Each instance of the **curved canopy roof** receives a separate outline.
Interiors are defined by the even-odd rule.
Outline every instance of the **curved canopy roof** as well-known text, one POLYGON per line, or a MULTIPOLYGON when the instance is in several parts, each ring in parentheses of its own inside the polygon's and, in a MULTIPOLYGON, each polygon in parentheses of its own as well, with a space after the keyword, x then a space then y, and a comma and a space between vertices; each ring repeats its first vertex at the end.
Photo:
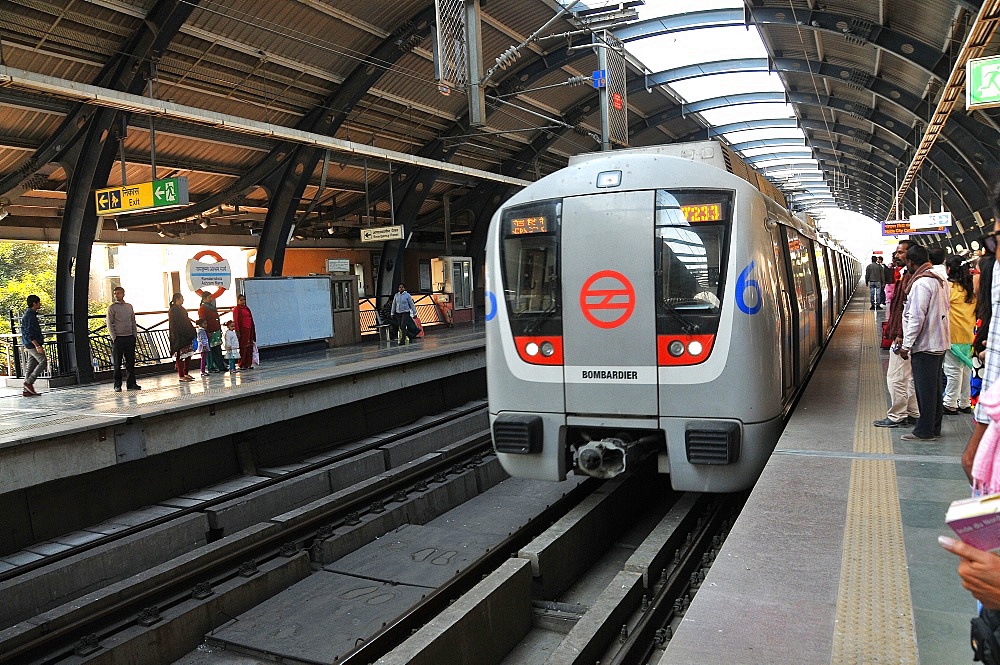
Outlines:
POLYGON ((323 242, 357 237, 357 228, 392 221, 409 225, 419 239, 440 239, 445 206, 451 210, 451 231, 466 234, 474 252, 491 210, 520 183, 560 169, 573 154, 600 149, 600 105, 590 77, 599 66, 592 43, 608 29, 627 49, 627 137, 632 147, 721 136, 784 191, 793 207, 819 215, 829 206, 855 211, 878 220, 947 209, 955 219, 946 241, 959 246, 993 215, 993 182, 1000 169, 1000 120, 995 110, 966 111, 961 93, 965 57, 997 53, 993 3, 941 0, 654 0, 618 3, 539 0, 480 0, 486 123, 470 124, 468 98, 463 89, 442 89, 435 77, 433 33, 435 5, 422 0, 41 0, 7 0, 0 22, 0 204, 10 216, 0 222, 2 236, 54 239, 97 188, 154 179, 179 175, 189 178, 191 205, 169 211, 119 217, 116 224, 206 243, 253 231, 277 247, 293 236, 323 242), (160 104, 153 115, 134 95, 160 104), (911 180, 896 212, 897 191, 911 180), (430 168, 428 159, 461 168, 430 168), (102 92, 87 99, 82 84, 102 92), (936 140, 922 144, 929 127, 936 140))

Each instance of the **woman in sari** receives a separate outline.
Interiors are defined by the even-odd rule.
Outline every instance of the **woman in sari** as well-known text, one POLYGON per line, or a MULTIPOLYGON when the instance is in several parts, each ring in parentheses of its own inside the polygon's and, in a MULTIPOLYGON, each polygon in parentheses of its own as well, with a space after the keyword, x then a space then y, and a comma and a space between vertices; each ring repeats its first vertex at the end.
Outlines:
POLYGON ((247 307, 245 295, 238 295, 237 300, 237 306, 232 310, 232 314, 236 332, 239 342, 239 369, 244 370, 253 368, 253 350, 256 340, 256 334, 254 322, 251 310, 247 307))
POLYGON ((175 359, 180 382, 189 382, 195 379, 189 375, 189 360, 193 353, 192 343, 196 336, 196 331, 188 316, 187 312, 183 306, 183 295, 179 293, 173 295, 168 313, 168 334, 170 350, 175 359))

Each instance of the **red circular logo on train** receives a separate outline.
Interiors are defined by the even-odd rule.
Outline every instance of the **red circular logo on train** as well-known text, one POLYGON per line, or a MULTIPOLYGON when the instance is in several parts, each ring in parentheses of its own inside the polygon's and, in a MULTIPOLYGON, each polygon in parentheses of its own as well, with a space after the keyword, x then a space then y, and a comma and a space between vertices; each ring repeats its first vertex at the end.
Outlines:
POLYGON ((579 299, 581 310, 586 319, 596 327, 607 329, 615 328, 623 324, 629 319, 635 308, 635 291, 630 281, 619 272, 611 270, 602 270, 590 276, 582 286, 579 299))

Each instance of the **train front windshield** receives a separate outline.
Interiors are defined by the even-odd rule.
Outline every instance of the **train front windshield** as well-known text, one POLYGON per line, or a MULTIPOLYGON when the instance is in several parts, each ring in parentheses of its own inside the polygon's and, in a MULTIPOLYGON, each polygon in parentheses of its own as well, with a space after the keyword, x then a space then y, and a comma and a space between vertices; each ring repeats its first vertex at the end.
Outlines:
POLYGON ((731 227, 733 193, 729 191, 707 190, 657 190, 655 201, 655 249, 654 254, 656 281, 657 334, 715 334, 718 330, 725 285, 726 250, 731 227))

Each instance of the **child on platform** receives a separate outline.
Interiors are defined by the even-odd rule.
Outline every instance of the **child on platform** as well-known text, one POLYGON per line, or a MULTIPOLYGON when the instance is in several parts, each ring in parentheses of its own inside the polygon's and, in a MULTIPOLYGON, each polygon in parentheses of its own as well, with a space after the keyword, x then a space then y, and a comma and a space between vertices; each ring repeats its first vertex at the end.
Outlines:
POLYGON ((235 330, 235 322, 231 320, 225 323, 226 329, 224 336, 224 345, 225 356, 228 361, 229 368, 228 370, 232 375, 236 370, 236 361, 240 360, 239 341, 238 336, 235 330))
POLYGON ((210 369, 211 355, 208 336, 205 327, 206 322, 204 318, 196 321, 196 331, 198 348, 201 352, 200 368, 201 376, 204 377, 208 376, 208 370, 210 369))

